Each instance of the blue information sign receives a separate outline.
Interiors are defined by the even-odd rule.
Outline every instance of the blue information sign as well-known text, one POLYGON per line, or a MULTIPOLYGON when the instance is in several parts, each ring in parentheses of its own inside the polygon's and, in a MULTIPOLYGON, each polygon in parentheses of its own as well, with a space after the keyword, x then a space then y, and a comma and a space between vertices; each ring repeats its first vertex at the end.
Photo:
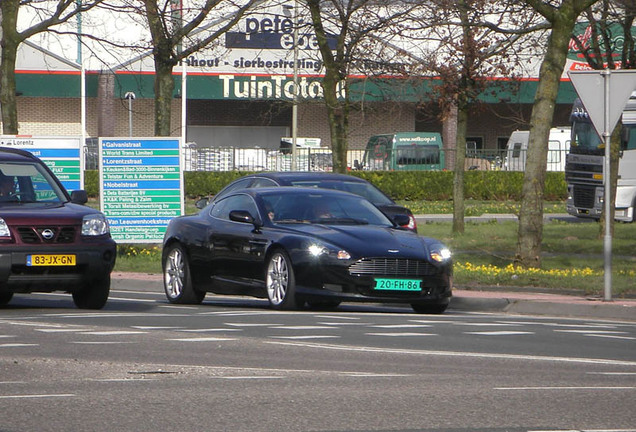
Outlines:
POLYGON ((172 218, 183 214, 184 210, 183 182, 181 173, 180 142, 179 138, 101 138, 99 143, 100 159, 100 205, 109 222, 113 238, 118 241, 128 243, 162 243, 167 225, 172 218))

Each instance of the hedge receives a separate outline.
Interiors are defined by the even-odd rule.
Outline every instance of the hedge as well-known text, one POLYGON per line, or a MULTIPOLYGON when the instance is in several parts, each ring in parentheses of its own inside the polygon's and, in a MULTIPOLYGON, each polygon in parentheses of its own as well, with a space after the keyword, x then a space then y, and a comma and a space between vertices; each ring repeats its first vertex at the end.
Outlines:
MULTIPOLYGON (((396 200, 428 200, 433 201, 448 200, 452 199, 453 172, 449 171, 353 171, 349 174, 368 180, 396 200)), ((475 171, 464 172, 465 198, 470 199, 494 201, 513 200, 520 201, 524 172, 495 171, 475 171)), ((184 172, 184 181, 186 196, 194 197, 214 195, 230 182, 249 173, 236 171, 218 172, 198 172, 184 172)), ((547 172, 544 193, 546 201, 564 201, 567 197, 567 189, 564 172, 547 172)), ((97 196, 99 192, 98 181, 99 181, 98 170, 85 171, 85 188, 89 196, 97 196)))

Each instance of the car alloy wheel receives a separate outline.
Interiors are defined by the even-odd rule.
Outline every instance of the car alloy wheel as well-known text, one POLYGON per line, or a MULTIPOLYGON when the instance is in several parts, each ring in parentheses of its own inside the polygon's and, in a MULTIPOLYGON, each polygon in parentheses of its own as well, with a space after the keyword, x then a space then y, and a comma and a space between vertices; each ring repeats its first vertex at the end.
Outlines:
POLYGON ((171 303, 188 304, 201 304, 207 292, 197 290, 192 282, 188 259, 185 251, 180 244, 174 244, 169 247, 164 256, 163 264, 164 280, 164 287, 167 298, 171 303))
POLYGON ((182 295, 185 278, 185 269, 184 256, 182 250, 176 246, 168 253, 164 267, 164 282, 166 294, 170 300, 178 299, 182 295))
POLYGON ((295 295, 295 279, 293 270, 290 259, 284 251, 280 250, 273 253, 268 262, 266 273, 266 286, 268 298, 271 306, 276 309, 295 309, 300 307, 304 303, 297 299, 295 295))

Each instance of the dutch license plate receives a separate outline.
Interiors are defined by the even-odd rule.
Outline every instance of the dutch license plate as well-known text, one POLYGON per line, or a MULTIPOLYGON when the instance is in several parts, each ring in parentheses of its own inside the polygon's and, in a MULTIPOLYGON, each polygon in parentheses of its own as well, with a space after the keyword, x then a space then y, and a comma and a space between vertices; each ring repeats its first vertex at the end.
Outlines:
POLYGON ((376 284, 374 288, 376 290, 406 291, 421 291, 421 280, 403 279, 398 279, 376 278, 375 280, 376 284))
POLYGON ((50 254, 46 255, 42 254, 38 254, 36 255, 28 255, 26 265, 29 266, 76 266, 76 256, 72 254, 50 254))

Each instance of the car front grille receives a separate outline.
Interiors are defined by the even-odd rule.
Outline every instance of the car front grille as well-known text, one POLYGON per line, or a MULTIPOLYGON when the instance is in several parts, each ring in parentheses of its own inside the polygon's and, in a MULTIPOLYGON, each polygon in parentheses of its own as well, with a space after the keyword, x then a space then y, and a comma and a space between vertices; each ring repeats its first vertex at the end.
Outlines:
POLYGON ((355 262, 349 266, 349 272, 351 276, 372 275, 397 276, 427 276, 435 273, 435 267, 429 262, 422 260, 384 258, 383 258, 365 258, 355 262))
POLYGON ((71 226, 59 227, 53 227, 49 226, 43 227, 26 227, 17 227, 17 232, 22 242, 26 244, 64 244, 73 243, 75 238, 76 228, 71 226))

